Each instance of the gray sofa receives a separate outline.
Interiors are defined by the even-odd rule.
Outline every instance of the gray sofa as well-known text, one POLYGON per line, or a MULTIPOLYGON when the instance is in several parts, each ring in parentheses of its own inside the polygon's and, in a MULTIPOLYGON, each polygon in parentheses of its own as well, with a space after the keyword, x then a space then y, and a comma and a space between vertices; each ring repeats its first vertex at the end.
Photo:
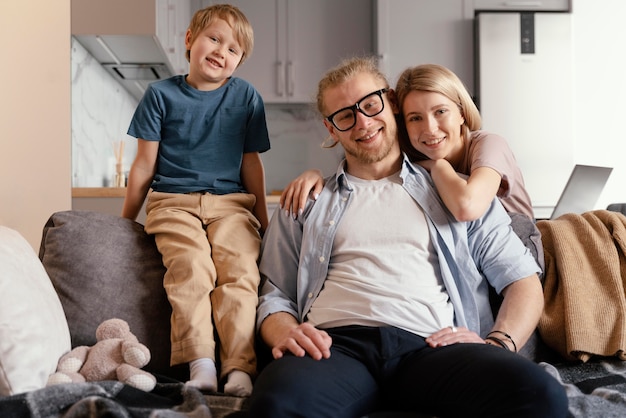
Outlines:
MULTIPOLYGON (((159 383, 180 382, 187 380, 187 367, 169 367, 170 342, 169 338, 171 309, 162 286, 164 269, 153 239, 145 233, 141 224, 115 216, 95 212, 77 211, 64 211, 53 214, 44 227, 39 257, 57 293, 67 320, 72 346, 95 344, 95 327, 105 320, 114 317, 125 319, 140 341, 147 345, 152 354, 152 359, 144 369, 158 376, 159 383)), ((524 351, 524 355, 542 364, 568 387, 571 416, 618 416, 626 416, 626 378, 626 369, 622 362, 611 359, 602 359, 583 364, 566 362, 542 343, 537 333, 524 351), (608 389, 613 398, 595 395, 598 386, 606 394, 608 389)), ((246 399, 215 394, 205 397, 213 417, 245 416, 246 399)), ((371 417, 393 416, 382 412, 371 417)))

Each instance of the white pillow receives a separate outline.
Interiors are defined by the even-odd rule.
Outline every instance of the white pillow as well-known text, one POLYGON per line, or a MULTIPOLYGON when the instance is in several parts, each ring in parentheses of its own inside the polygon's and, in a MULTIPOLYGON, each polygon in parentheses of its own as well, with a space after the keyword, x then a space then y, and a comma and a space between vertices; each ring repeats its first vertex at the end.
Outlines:
POLYGON ((45 270, 30 244, 16 231, 0 225, 0 396, 7 396, 43 388, 46 384, 49 375, 55 371, 59 358, 71 349, 69 329, 61 303, 45 270))

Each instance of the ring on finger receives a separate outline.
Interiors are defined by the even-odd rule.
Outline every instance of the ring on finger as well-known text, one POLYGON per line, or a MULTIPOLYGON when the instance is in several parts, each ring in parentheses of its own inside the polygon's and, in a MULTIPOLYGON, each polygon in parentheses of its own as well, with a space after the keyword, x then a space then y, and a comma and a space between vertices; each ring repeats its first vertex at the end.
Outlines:
POLYGON ((449 328, 451 329, 452 333, 456 333, 458 331, 456 327, 454 326, 450 326, 449 328))

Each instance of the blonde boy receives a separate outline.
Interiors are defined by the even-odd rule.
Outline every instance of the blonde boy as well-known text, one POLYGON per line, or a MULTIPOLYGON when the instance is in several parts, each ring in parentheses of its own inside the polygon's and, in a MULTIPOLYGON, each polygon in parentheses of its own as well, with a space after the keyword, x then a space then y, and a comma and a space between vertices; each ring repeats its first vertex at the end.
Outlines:
POLYGON ((253 46, 253 31, 245 15, 232 5, 214 5, 195 12, 187 31, 185 41, 190 74, 176 76, 151 84, 138 106, 127 132, 138 139, 138 151, 131 168, 122 216, 135 220, 147 195, 145 231, 154 236, 165 266, 164 286, 172 307, 171 328, 171 365, 190 363, 190 379, 187 384, 209 391, 217 391, 219 382, 216 367, 214 324, 220 343, 221 378, 225 379, 224 393, 241 396, 249 395, 252 389, 252 378, 257 371, 254 347, 254 330, 259 274, 257 264, 262 233, 268 224, 264 170, 259 153, 267 151, 270 147, 262 98, 251 84, 231 75, 250 54, 253 46))

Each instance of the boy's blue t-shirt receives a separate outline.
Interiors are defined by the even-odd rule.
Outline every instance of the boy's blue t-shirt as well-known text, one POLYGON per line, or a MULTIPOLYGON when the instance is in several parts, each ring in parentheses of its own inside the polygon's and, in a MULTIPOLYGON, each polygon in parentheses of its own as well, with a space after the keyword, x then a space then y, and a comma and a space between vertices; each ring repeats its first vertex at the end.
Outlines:
POLYGON ((270 149, 264 106, 261 96, 251 84, 240 78, 232 77, 221 87, 212 91, 200 91, 187 84, 183 75, 177 75, 168 79, 151 83, 139 104, 128 129, 128 135, 146 140, 159 142, 156 172, 151 188, 156 191, 174 193, 205 191, 215 194, 245 192, 240 175, 243 154, 250 152, 264 152, 270 149))

